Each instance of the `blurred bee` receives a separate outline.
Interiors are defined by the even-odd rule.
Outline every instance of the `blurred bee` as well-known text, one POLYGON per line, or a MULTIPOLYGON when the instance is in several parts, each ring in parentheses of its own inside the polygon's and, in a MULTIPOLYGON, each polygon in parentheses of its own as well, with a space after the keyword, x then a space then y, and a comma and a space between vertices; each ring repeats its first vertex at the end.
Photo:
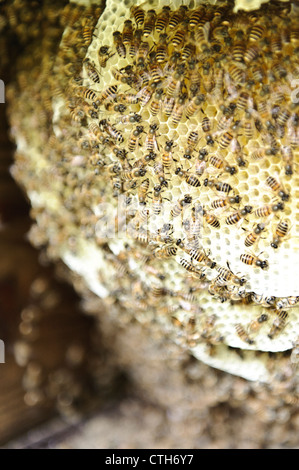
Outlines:
POLYGON ((163 90, 162 88, 158 88, 155 93, 154 96, 151 101, 150 106, 150 111, 153 117, 157 115, 159 111, 161 106, 163 90))
POLYGON ((180 122, 182 118, 185 105, 185 103, 187 96, 187 95, 183 93, 181 94, 180 94, 176 101, 173 109, 171 115, 171 120, 172 124, 176 125, 180 122))
POLYGON ((244 70, 234 64, 230 66, 228 70, 230 75, 233 82, 234 83, 240 84, 244 83, 245 79, 245 75, 244 70))
POLYGON ((262 25, 258 24, 256 25, 254 25, 250 30, 248 39, 250 40, 248 41, 256 41, 262 38, 262 37, 265 33, 264 27, 262 25))
POLYGON ((94 28, 93 25, 89 24, 86 20, 86 22, 83 28, 82 35, 84 43, 85 46, 89 46, 91 42, 94 28))
POLYGON ((248 214, 252 212, 253 207, 248 205, 245 205, 242 210, 237 211, 230 215, 226 218, 226 224, 231 225, 233 225, 237 223, 248 214))
POLYGON ((254 215, 258 217, 267 217, 273 213, 284 210, 284 204, 281 202, 276 203, 271 205, 266 205, 257 209, 254 211, 254 215))
POLYGON ((196 54, 196 46, 192 43, 188 42, 184 47, 181 54, 182 60, 186 61, 192 56, 196 54))
POLYGON ((254 129, 250 120, 246 120, 245 124, 244 125, 244 134, 247 139, 248 140, 252 139, 254 135, 254 129))
MULTIPOLYGON (((161 211, 162 207, 162 197, 160 191, 160 190, 154 188, 152 203, 152 210, 154 215, 159 215, 161 211)), ((159 187, 160 189, 162 188, 160 187, 159 187)))
POLYGON ((271 243, 271 247, 275 249, 277 249, 280 244, 282 241, 286 236, 289 230, 289 225, 287 221, 285 220, 283 220, 279 222, 275 230, 275 234, 271 243))
POLYGON ((156 131, 158 127, 159 126, 155 123, 149 126, 149 130, 146 137, 145 142, 145 146, 146 150, 150 151, 154 151, 154 150, 158 151, 160 149, 159 148, 156 136, 156 131))
POLYGON ((188 7, 184 5, 181 5, 178 10, 177 10, 173 13, 172 14, 169 23, 169 29, 171 29, 172 30, 176 28, 178 24, 182 22, 182 21, 185 17, 188 7))
POLYGON ((196 175, 194 174, 188 173, 187 171, 183 171, 181 168, 177 168, 174 174, 184 177, 186 182, 190 185, 194 187, 198 187, 201 185, 200 181, 196 175))
POLYGON ((253 45, 253 46, 248 47, 245 52, 243 57, 245 62, 247 65, 251 62, 255 60, 259 55, 259 50, 257 46, 253 45))
POLYGON ((195 115, 200 108, 201 105, 203 101, 202 95, 197 95, 196 97, 195 95, 187 106, 185 110, 185 116, 188 118, 190 118, 195 115))
POLYGON ((145 13, 143 9, 138 6, 132 6, 130 10, 131 10, 131 14, 133 15, 137 28, 141 28, 144 22, 145 17, 145 13))
POLYGON ((130 19, 126 19, 128 20, 125 20, 123 29, 122 34, 122 41, 125 46, 130 46, 133 41, 133 25, 131 20, 130 19))
POLYGON ((182 210, 183 210, 184 206, 189 205, 192 201, 192 197, 189 195, 185 195, 181 200, 177 200, 175 205, 173 207, 170 212, 171 217, 176 217, 181 214, 182 210))
POLYGON ((189 27, 192 28, 193 28, 198 25, 199 21, 204 17, 205 9, 202 5, 194 10, 192 10, 189 16, 189 27))
POLYGON ((224 208, 230 206, 234 204, 238 204, 241 202, 241 198, 239 195, 235 195, 237 196, 228 197, 212 201, 211 206, 212 208, 216 209, 220 208, 224 208))
POLYGON ((262 260, 256 256, 255 255, 245 254, 241 254, 240 257, 241 262, 243 262, 243 263, 251 266, 253 265, 262 269, 266 269, 269 266, 267 261, 266 260, 262 260))
POLYGON ((234 274, 231 270, 223 267, 217 266, 216 265, 216 269, 219 273, 221 279, 226 282, 231 282, 237 285, 243 285, 246 283, 246 279, 242 277, 243 278, 240 278, 234 274))
POLYGON ((85 65, 88 77, 94 82, 97 83, 101 82, 100 81, 100 77, 96 69, 94 64, 88 59, 85 59, 84 61, 84 65, 85 65))
POLYGON ((250 331, 255 333, 259 331, 262 325, 262 324, 268 320, 268 315, 264 313, 254 320, 251 321, 249 325, 249 329, 250 331))
POLYGON ((236 108, 240 110, 246 110, 248 106, 249 94, 245 92, 241 92, 239 96, 236 103, 236 108))
POLYGON ((240 339, 250 345, 252 345, 254 342, 249 336, 247 332, 245 330, 243 326, 239 323, 235 325, 236 332, 240 339))
POLYGON ((138 189, 138 199, 140 204, 144 204, 146 203, 147 195, 149 187, 149 180, 147 177, 140 185, 138 189))
POLYGON ((128 104, 137 104, 139 101, 139 96, 138 98, 137 94, 129 93, 125 93, 127 94, 118 94, 118 99, 122 102, 128 104))
POLYGON ((272 326, 268 335, 269 338, 272 339, 280 332, 282 331, 286 324, 286 320, 288 316, 288 315, 287 311, 283 310, 275 310, 275 312, 277 315, 277 316, 273 322, 272 326))
POLYGON ((118 122, 120 122, 123 124, 135 123, 139 123, 141 120, 141 115, 136 113, 132 113, 125 115, 121 116, 118 118, 118 122))
POLYGON ((164 151, 162 154, 162 164, 165 170, 166 169, 170 169, 173 161, 171 153, 171 150, 174 144, 175 143, 171 140, 172 141, 167 141, 165 147, 164 146, 164 151))
POLYGON ((201 124, 203 132, 207 133, 211 131, 211 122, 210 120, 206 115, 203 119, 201 124))
POLYGON ((282 157, 285 163, 285 168, 284 166, 285 171, 285 175, 287 175, 291 176, 293 173, 293 165, 294 157, 292 149, 290 146, 282 146, 282 157))
POLYGON ((238 62, 243 62, 244 59, 243 58, 245 51, 245 47, 244 43, 240 42, 236 42, 238 43, 235 43, 232 49, 232 59, 238 62))
POLYGON ((216 263, 212 261, 209 257, 204 251, 192 248, 185 248, 184 245, 180 239, 178 239, 176 243, 179 246, 188 254, 189 254, 191 258, 196 260, 197 262, 202 263, 209 267, 213 270, 216 266, 216 263))
POLYGON ((98 51, 98 55, 99 65, 103 68, 105 68, 108 60, 115 54, 109 53, 109 46, 105 45, 103 46, 101 46, 98 51))
POLYGON ((144 130, 144 127, 142 126, 136 126, 136 128, 132 132, 129 138, 128 143, 128 147, 129 151, 133 152, 135 149, 138 142, 139 138, 141 134, 144 130))
POLYGON ((175 33, 170 42, 175 49, 177 50, 181 49, 184 43, 185 39, 185 30, 183 29, 178 29, 175 33))
POLYGON ((229 114, 222 114, 218 122, 217 127, 217 131, 222 131, 231 126, 231 124, 233 120, 233 116, 232 116, 229 114))
POLYGON ((159 33, 160 32, 167 27, 169 21, 170 13, 170 8, 167 4, 167 6, 163 6, 162 10, 158 15, 156 21, 155 27, 155 31, 159 33))
POLYGON ((256 243, 260 236, 260 235, 265 228, 265 224, 256 224, 255 228, 254 228, 253 232, 249 233, 246 237, 244 243, 246 247, 248 247, 252 246, 256 243))
POLYGON ((156 249, 154 252, 154 256, 159 259, 168 258, 172 256, 175 256, 177 252, 177 247, 175 246, 169 246, 167 245, 156 249))
POLYGON ((126 57, 126 48, 122 40, 122 35, 119 31, 115 31, 114 33, 113 31, 113 37, 114 45, 119 56, 119 57, 124 58, 126 57))
POLYGON ((156 17, 156 13, 155 10, 151 9, 153 10, 148 10, 146 14, 143 29, 143 33, 144 37, 148 37, 151 33, 153 30, 155 26, 156 17))
POLYGON ((203 268, 198 268, 185 259, 184 258, 180 258, 179 263, 189 272, 194 274, 195 276, 201 278, 199 279, 204 279, 205 277, 205 275, 203 271, 203 268))
POLYGON ((83 87, 77 87, 75 92, 76 96, 78 96, 84 99, 93 100, 95 103, 96 97, 97 99, 97 94, 92 90, 87 87, 81 86, 83 87))
POLYGON ((289 194, 285 192, 280 182, 275 179, 274 177, 270 176, 266 178, 266 184, 280 197, 282 201, 287 201, 289 198, 289 194))

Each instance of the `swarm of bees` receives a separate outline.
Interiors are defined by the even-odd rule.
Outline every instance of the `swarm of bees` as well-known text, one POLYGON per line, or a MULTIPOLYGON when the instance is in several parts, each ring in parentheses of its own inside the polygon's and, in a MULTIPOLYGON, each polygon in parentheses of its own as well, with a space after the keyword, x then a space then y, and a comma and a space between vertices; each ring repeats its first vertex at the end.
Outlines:
POLYGON ((299 292, 289 292, 285 263, 280 269, 280 254, 292 244, 298 259, 297 225, 299 115, 298 104, 294 98, 294 83, 299 79, 299 36, 297 22, 290 4, 264 6, 254 15, 233 12, 231 2, 203 3, 193 8, 183 5, 175 8, 156 1, 155 7, 144 4, 127 7, 127 16, 120 15, 110 37, 103 35, 93 16, 70 20, 58 54, 59 74, 67 78, 51 85, 58 100, 62 95, 67 106, 59 109, 58 132, 49 142, 46 150, 53 160, 57 159, 54 173, 64 180, 68 189, 64 207, 72 213, 73 234, 80 225, 80 235, 86 243, 94 239, 101 254, 100 263, 110 265, 114 256, 113 276, 99 266, 99 282, 108 293, 116 277, 115 297, 119 303, 143 310, 170 312, 171 322, 183 324, 182 315, 202 315, 193 327, 199 333, 192 337, 192 345, 201 346, 212 357, 223 344, 246 349, 279 350, 279 340, 288 329, 288 323, 298 315, 299 292), (124 240, 122 249, 116 248, 107 233, 94 236, 94 226, 105 217, 95 215, 95 205, 111 204, 109 215, 114 236, 124 240), (216 308, 211 335, 203 334, 204 307, 199 307, 201 297, 216 308), (232 333, 229 338, 219 329, 223 319, 217 313, 218 306, 225 309, 232 333), (131 279, 139 282, 142 277, 143 297, 135 301, 131 291, 131 279), (83 158, 72 159, 67 172, 60 158, 67 160, 74 154, 83 158), (239 309, 240 319, 228 318, 231 307, 239 309), (253 307, 272 313, 250 314, 253 307), (116 223, 115 207, 122 208, 116 223), (262 286, 272 282, 270 291, 262 286), (284 315, 288 309, 294 313, 284 315))

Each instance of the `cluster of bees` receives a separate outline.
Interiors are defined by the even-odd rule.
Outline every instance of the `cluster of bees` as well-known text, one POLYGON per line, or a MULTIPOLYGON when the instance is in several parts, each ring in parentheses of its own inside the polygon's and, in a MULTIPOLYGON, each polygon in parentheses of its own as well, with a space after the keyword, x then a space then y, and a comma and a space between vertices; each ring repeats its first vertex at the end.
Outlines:
MULTIPOLYGON (((247 323, 240 318, 235 324, 235 334, 244 344, 244 348, 258 349, 258 332, 262 329, 269 341, 279 337, 299 301, 299 296, 276 297, 261 288, 258 292, 250 288, 251 278, 267 276, 274 268, 267 254, 278 256, 282 249, 295 239, 296 184, 298 172, 298 104, 292 101, 293 82, 298 76, 299 35, 296 22, 289 13, 290 6, 264 6, 259 12, 233 14, 231 7, 224 2, 215 6, 203 4, 193 9, 183 6, 175 10, 169 6, 153 9, 134 5, 118 28, 100 42, 97 38, 101 11, 66 7, 61 20, 65 28, 55 59, 52 76, 46 66, 34 85, 41 100, 34 102, 35 114, 47 99, 46 111, 55 108, 48 121, 55 122, 55 135, 48 135, 44 151, 56 181, 63 181, 63 189, 56 194, 62 209, 53 216, 49 207, 35 213, 41 232, 50 234, 51 244, 48 250, 54 258, 60 257, 64 245, 76 255, 78 237, 95 242, 102 254, 103 265, 99 267, 99 281, 110 293, 111 299, 133 312, 153 312, 170 320, 191 346, 203 341, 212 355, 225 338, 218 328, 222 321, 217 312, 211 315, 201 302, 203 296, 221 308, 238 306, 247 313, 259 305, 261 313, 247 323), (95 236, 95 224, 99 221, 93 210, 94 204, 109 203, 115 208, 118 199, 123 201, 121 219, 126 221, 125 244, 115 249, 114 240, 95 236), (243 248, 236 253, 242 269, 236 268, 235 240, 243 248), (224 250, 225 240, 232 240, 232 245, 224 250), (53 102, 48 102, 49 88, 53 102)), ((24 172, 21 158, 14 169, 15 178, 23 181, 29 191, 38 191, 37 182, 24 172)), ((48 174, 44 174, 43 184, 48 188, 48 174)), ((34 233, 35 244, 39 235, 34 233)))
MULTIPOLYGON (((284 7, 282 20, 273 17, 273 8, 265 7, 262 14, 234 15, 226 4, 217 7, 203 4, 193 10, 183 5, 177 11, 166 5, 158 11, 137 6, 131 7, 131 18, 124 20, 123 26, 113 33, 113 45, 100 44, 93 57, 84 59, 82 71, 71 77, 68 89, 68 99, 71 121, 79 129, 81 149, 86 152, 96 168, 96 173, 104 175, 111 181, 114 198, 125 194, 128 213, 132 213, 132 204, 137 202, 134 217, 130 216, 129 236, 148 250, 149 256, 157 260, 175 259, 196 282, 204 282, 210 294, 222 302, 258 303, 274 308, 278 318, 268 335, 270 339, 284 326, 286 317, 275 307, 279 297, 271 304, 264 300, 258 302, 254 294, 245 294, 246 277, 233 273, 229 265, 218 264, 208 251, 202 240, 225 227, 239 232, 244 240, 244 252, 240 254, 240 261, 247 266, 267 271, 272 268, 259 247, 261 240, 264 247, 276 250, 290 237, 289 207, 292 202, 290 186, 295 179, 298 153, 299 119, 297 104, 292 102, 292 80, 298 76, 299 32, 295 23, 287 13, 290 6, 284 7), (248 198, 239 188, 239 179, 247 179, 252 165, 267 169, 274 162, 279 171, 266 171, 258 191, 267 193, 267 202, 261 205, 256 198, 248 198), (174 199, 172 192, 176 186, 181 186, 181 195, 174 199), (149 227, 149 220, 160 219, 153 232, 149 227), (179 236, 173 227, 181 221, 179 236), (170 208, 165 225, 165 206, 170 208)), ((87 18, 81 25, 81 40, 86 47, 91 43, 94 32, 94 22, 87 18)), ((242 326, 236 325, 237 334, 249 344, 242 326)), ((157 291, 165 298, 168 289, 162 288, 157 291)))

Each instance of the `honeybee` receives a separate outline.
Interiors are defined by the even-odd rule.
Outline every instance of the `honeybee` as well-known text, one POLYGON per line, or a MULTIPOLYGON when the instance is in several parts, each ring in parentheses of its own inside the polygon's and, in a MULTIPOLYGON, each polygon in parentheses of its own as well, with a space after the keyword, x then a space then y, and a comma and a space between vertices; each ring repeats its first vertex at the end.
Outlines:
POLYGON ((263 26, 259 24, 256 24, 258 25, 254 25, 250 30, 249 35, 249 41, 256 41, 260 39, 264 35, 265 31, 263 26))
POLYGON ((172 159, 171 150, 174 144, 175 143, 171 140, 172 141, 167 141, 165 147, 164 146, 164 151, 162 154, 162 162, 163 166, 165 169, 169 169, 171 167, 173 159, 172 161, 172 159))
POLYGON ((132 45, 131 44, 133 40, 133 25, 131 20, 130 19, 126 19, 128 20, 125 20, 123 29, 122 34, 122 41, 125 46, 130 45, 132 45))
POLYGON ((200 108, 201 105, 203 101, 203 99, 202 95, 195 95, 187 106, 185 110, 185 116, 188 118, 190 118, 195 115, 200 108))
POLYGON ((286 320, 288 316, 288 315, 287 311, 283 310, 275 310, 275 312, 277 315, 277 316, 273 322, 272 326, 268 335, 269 338, 272 339, 284 328, 286 324, 286 320))
POLYGON ((233 135, 228 131, 226 131, 221 137, 219 141, 219 144, 220 148, 224 149, 228 147, 232 141, 233 137, 233 135))
POLYGON ((205 277, 205 273, 203 272, 203 268, 198 268, 191 264, 190 262, 183 258, 180 258, 179 261, 180 264, 189 272, 200 278, 200 279, 204 279, 205 277))
POLYGON ((211 131, 211 123, 210 119, 206 116, 205 116, 202 121, 201 126, 202 126, 202 130, 207 133, 211 131))
POLYGON ((116 129, 114 125, 112 125, 105 119, 104 119, 99 122, 100 128, 104 128, 102 129, 109 134, 112 138, 121 143, 124 140, 121 132, 116 129))
POLYGON ((280 197, 282 201, 286 201, 289 199, 289 195, 283 188, 283 187, 280 182, 275 179, 274 177, 270 176, 266 178, 266 184, 280 197))
POLYGON ((231 166, 223 159, 215 155, 214 155, 210 157, 209 161, 213 167, 218 168, 216 169, 221 169, 221 168, 226 172, 230 173, 231 175, 235 174, 236 170, 236 167, 232 166, 231 166))
POLYGON ((243 57, 245 62, 247 65, 251 62, 255 60, 259 55, 259 50, 257 46, 253 45, 253 46, 248 47, 245 52, 243 57))
POLYGON ((249 247, 255 244, 259 238, 260 236, 260 235, 265 228, 265 224, 261 223, 256 225, 253 231, 254 232, 249 233, 245 239, 244 243, 246 247, 249 247))
POLYGON ((218 218, 214 215, 210 213, 208 213, 204 208, 203 211, 203 216, 205 219, 205 220, 207 223, 208 224, 215 228, 219 228, 220 226, 220 222, 218 218))
POLYGON ((141 29, 137 29, 134 33, 133 39, 130 44, 129 51, 129 53, 130 57, 135 58, 138 52, 140 46, 142 35, 143 33, 141 29))
POLYGON ((161 13, 158 14, 155 25, 155 31, 159 33, 160 32, 167 27, 168 21, 169 23, 170 11, 171 11, 169 6, 163 6, 161 13))
POLYGON ((198 25, 199 21, 204 17, 205 9, 202 5, 194 10, 192 10, 190 15, 189 18, 189 27, 192 28, 193 28, 198 25))
POLYGON ((139 29, 142 25, 143 25, 145 17, 145 13, 143 9, 138 6, 132 6, 131 9, 131 13, 133 16, 136 24, 139 29))
MULTIPOLYGON (((153 196, 152 204, 152 208, 153 214, 158 215, 160 214, 162 207, 162 197, 159 189, 154 189, 153 196)), ((159 187, 160 189, 162 188, 160 187, 159 187)))
POLYGON ((170 77, 170 79, 166 88, 165 92, 167 97, 172 97, 176 96, 181 86, 182 82, 182 76, 185 70, 181 69, 177 69, 170 77))
POLYGON ((201 185, 200 181, 196 175, 191 173, 186 172, 188 171, 183 171, 181 168, 177 168, 174 174, 184 177, 186 182, 190 185, 194 187, 198 187, 201 185))
POLYGON ((154 96, 151 101, 150 106, 150 111, 152 115, 152 116, 156 116, 160 109, 161 105, 163 90, 162 88, 158 88, 156 91, 154 96))
POLYGON ((137 96, 139 99, 140 106, 142 107, 146 106, 146 105, 150 100, 154 91, 154 89, 152 86, 148 85, 144 87, 137 93, 137 96))
POLYGON ((144 66, 149 50, 149 43, 146 41, 142 41, 139 46, 137 57, 137 66, 144 66))
POLYGON ((180 94, 176 101, 173 109, 171 115, 171 122, 175 125, 176 125, 180 122, 183 115, 184 107, 185 107, 185 103, 187 96, 188 95, 181 93, 183 94, 180 94))
POLYGON ((264 269, 268 268, 269 265, 267 261, 266 260, 262 260, 258 257, 254 255, 248 254, 241 254, 240 257, 241 262, 248 265, 253 265, 262 269, 264 269))
POLYGON ((128 147, 129 151, 133 152, 135 149, 138 141, 141 134, 144 130, 144 127, 142 126, 136 126, 136 128, 132 132, 129 138, 128 143, 128 147))
MULTIPOLYGON (((186 248, 185 251, 189 254, 191 258, 196 260, 197 262, 202 263, 211 268, 213 270, 216 266, 216 262, 212 261, 207 254, 203 251, 197 249, 191 248, 186 248)), ((177 243, 180 247, 181 243, 181 240, 178 240, 177 243)))
POLYGON ((239 323, 235 325, 236 332, 240 339, 250 345, 252 345, 254 342, 249 336, 247 332, 245 330, 243 326, 239 323))
POLYGON ((112 85, 103 91, 99 96, 96 101, 96 103, 98 106, 102 104, 103 102, 108 101, 114 100, 114 99, 116 96, 118 86, 116 85, 112 85))
POLYGON ((245 205, 242 210, 237 211, 230 215, 226 218, 226 224, 231 225, 233 225, 237 223, 248 214, 252 212, 253 207, 248 205, 245 205))
POLYGON ((145 142, 145 146, 146 150, 150 151, 154 151, 154 150, 158 151, 159 149, 156 136, 156 131, 158 127, 159 126, 155 123, 149 126, 149 130, 146 137, 145 142))
POLYGON ((147 177, 140 185, 138 189, 138 199, 140 204, 145 204, 149 187, 149 180, 147 177))
POLYGON ((172 13, 169 23, 169 27, 171 30, 176 28, 179 23, 184 19, 188 9, 188 7, 184 5, 181 5, 178 10, 172 13))
POLYGON ((181 29, 178 29, 175 33, 170 42, 171 42, 172 46, 178 50, 181 49, 184 43, 185 39, 185 30, 181 29))
POLYGON ((173 256, 175 256, 177 251, 177 247, 175 246, 170 246, 166 245, 166 246, 158 248, 154 251, 154 256, 157 258, 167 258, 173 256))
POLYGON ((159 35, 159 42, 156 49, 156 60, 158 64, 162 63, 166 60, 167 56, 167 49, 168 51, 167 44, 167 38, 168 38, 167 34, 163 33, 159 35))
POLYGON ((220 266, 216 266, 216 269, 219 273, 220 278, 224 281, 227 282, 231 282, 237 285, 244 285, 246 282, 246 278, 242 277, 240 278, 234 274, 231 270, 220 266))
POLYGON ((239 195, 235 195, 237 196, 228 197, 212 201, 211 206, 211 207, 215 209, 227 207, 233 204, 238 204, 241 202, 241 198, 239 195))
POLYGON ((258 217, 267 217, 273 213, 284 210, 284 204, 281 202, 276 203, 271 205, 266 205, 257 209, 254 211, 254 215, 258 217))
POLYGON ((181 200, 177 200, 170 212, 171 217, 176 217, 181 214, 182 210, 183 210, 184 206, 189 205, 192 201, 192 197, 189 195, 185 195, 181 200))
POLYGON ((97 83, 101 82, 100 81, 100 77, 97 71, 95 66, 89 59, 85 59, 84 61, 84 65, 85 65, 88 77, 94 82, 97 83))
POLYGON ((155 26, 156 17, 156 13, 155 10, 152 9, 147 11, 144 23, 143 29, 143 33, 144 37, 148 37, 151 33, 153 30, 155 26))
POLYGON ((283 238, 285 238, 287 234, 289 229, 289 225, 287 221, 285 220, 283 220, 279 222, 275 230, 275 234, 271 243, 271 247, 275 249, 277 249, 281 242, 282 242, 283 238))
POLYGON ((113 54, 109 53, 109 46, 105 45, 103 46, 101 46, 98 51, 98 55, 99 65, 103 68, 105 68, 108 60, 115 54, 113 54))
POLYGON ((192 43, 188 42, 184 47, 181 54, 182 60, 187 61, 192 55, 196 53, 196 46, 192 43))
POLYGON ((255 333, 259 331, 263 323, 267 321, 268 319, 268 315, 264 313, 254 320, 251 321, 249 325, 249 329, 251 332, 255 332, 255 333))
POLYGON ((126 48, 122 40, 122 35, 119 31, 115 31, 114 33, 113 31, 113 39, 116 50, 119 57, 125 58, 126 56, 126 48))
POLYGON ((118 118, 118 122, 121 122, 122 124, 135 123, 139 123, 141 120, 141 115, 137 113, 132 113, 125 115, 121 116, 118 118))
POLYGON ((120 172, 120 176, 121 180, 125 181, 132 180, 145 175, 146 170, 142 170, 139 168, 132 168, 134 169, 123 170, 120 172))
POLYGON ((293 173, 293 163, 294 157, 293 152, 291 146, 282 146, 282 156, 285 163, 285 168, 284 166, 285 171, 285 175, 287 175, 291 176, 293 173))
POLYGON ((160 183, 163 184, 164 184, 165 181, 164 168, 161 162, 155 162, 153 167, 154 171, 154 172, 157 176, 160 183))
POLYGON ((199 139, 199 135, 197 131, 191 131, 187 138, 187 144, 189 148, 189 149, 193 150, 197 144, 199 139))
POLYGON ((162 110, 168 118, 169 117, 170 117, 172 113, 175 103, 175 98, 173 97, 165 97, 162 104, 162 110))

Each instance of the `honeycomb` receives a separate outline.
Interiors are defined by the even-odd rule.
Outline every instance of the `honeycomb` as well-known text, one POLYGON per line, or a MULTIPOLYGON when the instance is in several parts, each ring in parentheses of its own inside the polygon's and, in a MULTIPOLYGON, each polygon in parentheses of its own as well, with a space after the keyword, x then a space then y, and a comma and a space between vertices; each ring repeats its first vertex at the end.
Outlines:
MULTIPOLYGON (((140 323, 158 322, 165 334, 206 364, 249 379, 270 382, 276 377, 296 377, 299 322, 299 291, 295 270, 299 261, 298 144, 298 102, 297 98, 299 39, 296 13, 291 3, 263 5, 259 11, 234 13, 232 2, 173 2, 155 1, 149 2, 107 2, 104 11, 98 4, 88 7, 67 5, 62 19, 65 28, 54 63, 51 54, 45 57, 41 72, 35 66, 27 79, 21 76, 17 91, 12 86, 7 95, 19 94, 18 106, 10 102, 12 133, 17 145, 16 162, 12 170, 14 177, 25 187, 31 201, 36 225, 29 235, 33 243, 41 246, 47 244, 50 257, 60 258, 85 280, 86 285, 109 305, 120 304, 140 323), (19 115, 20 107, 32 106, 27 99, 35 94, 35 113, 19 115)), ((120 322, 129 320, 125 315, 120 322)))

